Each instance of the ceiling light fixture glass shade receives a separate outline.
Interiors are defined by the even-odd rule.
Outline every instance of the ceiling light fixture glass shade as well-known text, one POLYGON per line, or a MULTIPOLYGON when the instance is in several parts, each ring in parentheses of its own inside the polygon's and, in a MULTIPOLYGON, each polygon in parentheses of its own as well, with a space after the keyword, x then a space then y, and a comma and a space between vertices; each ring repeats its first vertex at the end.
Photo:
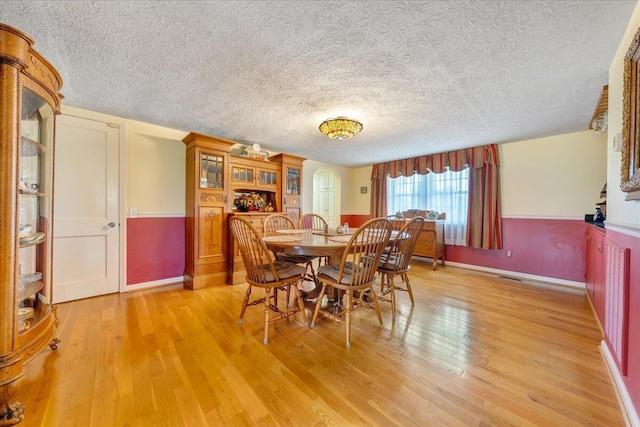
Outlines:
POLYGON ((352 138, 355 135, 362 131, 363 126, 360 122, 346 118, 346 117, 341 116, 334 119, 330 119, 325 121, 319 126, 319 130, 324 134, 329 137, 336 140, 344 140, 352 138))
POLYGON ((599 135, 605 134, 607 132, 608 124, 608 111, 604 113, 604 114, 597 117, 592 121, 591 127, 594 132, 594 134, 599 135))

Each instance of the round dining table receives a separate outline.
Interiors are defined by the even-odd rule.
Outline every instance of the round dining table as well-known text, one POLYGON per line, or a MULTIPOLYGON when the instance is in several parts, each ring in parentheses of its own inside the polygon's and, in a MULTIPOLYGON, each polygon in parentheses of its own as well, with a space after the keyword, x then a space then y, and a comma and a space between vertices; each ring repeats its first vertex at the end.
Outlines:
POLYGON ((285 233, 280 235, 264 237, 263 239, 270 251, 279 252, 291 255, 304 255, 324 257, 329 257, 332 264, 340 262, 341 257, 351 237, 351 234, 331 235, 324 235, 312 233, 306 233, 298 235, 288 235, 285 233))
MULTIPOLYGON (((290 235, 286 233, 285 229, 278 235, 263 237, 264 242, 269 250, 290 255, 303 255, 323 257, 329 257, 328 264, 336 264, 340 263, 342 255, 347 246, 353 232, 346 234, 328 234, 320 232, 312 232, 309 230, 303 234, 293 229, 290 235)), ((314 298, 319 294, 322 284, 315 282, 315 288, 307 291, 303 291, 303 298, 314 298)))

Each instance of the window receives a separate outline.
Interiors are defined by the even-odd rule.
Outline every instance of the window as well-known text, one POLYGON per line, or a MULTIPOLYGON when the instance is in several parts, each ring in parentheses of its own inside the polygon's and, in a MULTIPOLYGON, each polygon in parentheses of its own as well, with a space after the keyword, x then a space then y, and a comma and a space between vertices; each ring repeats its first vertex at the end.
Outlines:
POLYGON ((468 201, 469 167, 459 172, 449 171, 440 174, 432 173, 425 175, 415 174, 409 177, 387 178, 387 212, 391 214, 412 209, 429 210, 434 210, 440 213, 446 213, 445 232, 445 244, 465 246, 466 240, 468 201))

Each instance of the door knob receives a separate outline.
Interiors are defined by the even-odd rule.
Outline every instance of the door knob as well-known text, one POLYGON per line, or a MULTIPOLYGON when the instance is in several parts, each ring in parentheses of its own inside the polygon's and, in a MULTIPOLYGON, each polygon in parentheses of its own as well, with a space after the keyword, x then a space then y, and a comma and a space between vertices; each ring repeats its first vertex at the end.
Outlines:
POLYGON ((107 224, 108 229, 109 228, 113 228, 115 227, 115 223, 113 222, 111 222, 107 224))

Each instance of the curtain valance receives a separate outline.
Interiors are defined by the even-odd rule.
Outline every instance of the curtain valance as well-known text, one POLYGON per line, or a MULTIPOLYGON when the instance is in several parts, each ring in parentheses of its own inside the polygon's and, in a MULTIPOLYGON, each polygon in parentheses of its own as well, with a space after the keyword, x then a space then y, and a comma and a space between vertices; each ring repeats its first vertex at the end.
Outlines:
POLYGON ((392 178, 396 178, 400 176, 411 176, 416 173, 423 175, 427 174, 431 172, 438 173, 443 173, 448 169, 454 171, 460 171, 467 167, 474 169, 482 168, 486 164, 499 165, 498 149, 496 143, 484 146, 470 148, 424 156, 381 163, 373 165, 371 179, 372 181, 376 179, 383 180, 388 176, 392 178))

